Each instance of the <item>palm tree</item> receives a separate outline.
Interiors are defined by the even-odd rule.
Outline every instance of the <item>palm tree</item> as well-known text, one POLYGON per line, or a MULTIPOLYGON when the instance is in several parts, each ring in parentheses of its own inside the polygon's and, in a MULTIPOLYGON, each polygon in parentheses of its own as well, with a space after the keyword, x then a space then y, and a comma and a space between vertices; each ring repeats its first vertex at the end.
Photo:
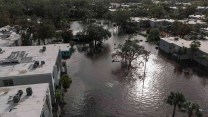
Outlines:
POLYGON ((145 62, 144 65, 144 78, 146 74, 146 64, 149 58, 150 52, 148 51, 144 51, 143 57, 145 62))
POLYGON ((201 43, 198 41, 194 40, 190 45, 191 50, 192 52, 192 56, 191 60, 193 60, 194 55, 197 50, 198 52, 200 45, 201 47, 201 43))
POLYGON ((175 115, 176 107, 178 107, 180 109, 185 101, 185 98, 183 94, 179 92, 171 92, 169 96, 168 95, 167 103, 174 106, 173 113, 172 112, 172 117, 176 116, 175 115))
POLYGON ((188 115, 188 117, 193 117, 191 116, 198 117, 202 117, 202 114, 200 110, 198 109, 200 109, 198 104, 188 101, 186 102, 185 102, 182 109, 181 110, 182 112, 186 112, 188 115))
POLYGON ((183 46, 182 48, 179 48, 178 53, 178 59, 181 60, 181 56, 186 54, 187 52, 187 48, 183 46))

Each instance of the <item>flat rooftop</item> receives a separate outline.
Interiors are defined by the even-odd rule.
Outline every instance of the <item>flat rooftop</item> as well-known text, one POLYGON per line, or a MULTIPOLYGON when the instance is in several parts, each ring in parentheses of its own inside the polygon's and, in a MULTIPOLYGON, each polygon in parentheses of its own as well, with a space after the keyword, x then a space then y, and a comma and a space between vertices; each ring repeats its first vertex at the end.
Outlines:
MULTIPOLYGON (((183 46, 187 48, 190 48, 190 44, 193 42, 191 41, 176 37, 166 37, 164 38, 160 38, 163 40, 169 43, 172 43, 177 45, 181 47, 183 47, 183 46), (175 38, 178 38, 178 40, 175 40, 175 38)), ((200 40, 198 41, 202 44, 201 45, 199 49, 204 52, 207 53, 208 53, 208 49, 207 44, 208 46, 208 41, 207 40, 205 41, 200 40)))
POLYGON ((8 25, 0 28, 0 32, 3 31, 8 31, 12 28, 8 25))
POLYGON ((5 87, 1 87, 0 90, 0 102, 1 100, 0 107, 0 117, 40 117, 46 98, 47 91, 49 86, 47 83, 43 83, 43 84, 24 85, 19 86, 5 87), (12 101, 14 95, 17 94, 18 90, 22 90, 23 92, 19 103, 14 103, 13 100, 12 101), (27 96, 26 93, 26 88, 29 88, 27 87, 31 87, 33 92, 32 96, 27 96))
POLYGON ((1 53, 0 51, 0 77, 5 77, 20 76, 29 75, 42 74, 46 74, 53 73, 53 68, 56 63, 58 57, 59 51, 60 50, 66 50, 70 48, 69 44, 53 44, 49 45, 45 45, 46 49, 43 53, 41 50, 44 47, 42 46, 27 46, 7 47, 1 47, 2 51, 1 53), (41 60, 42 61, 46 62, 43 65, 39 65, 37 68, 33 68, 34 63, 35 61, 39 61, 39 64, 41 64, 41 60), (9 61, 18 61, 13 63, 12 63, 9 61))
POLYGON ((198 6, 196 9, 200 10, 201 9, 208 9, 208 7, 202 6, 198 6))
POLYGON ((203 19, 205 18, 205 15, 189 15, 189 18, 192 18, 203 19))
POLYGON ((10 31, 5 33, 0 32, 0 47, 7 47, 12 45, 12 43, 13 45, 15 41, 20 39, 22 37, 20 35, 15 33, 15 32, 10 31))
POLYGON ((13 45, 15 41, 20 39, 21 36, 14 31, 14 27, 10 27, 8 24, 7 26, 1 27, 0 30, 0 47, 7 47, 13 45))
MULTIPOLYGON (((208 23, 201 21, 203 20, 195 19, 187 19, 181 20, 167 19, 160 19, 154 18, 140 17, 131 17, 130 19, 132 20, 130 21, 139 22, 143 20, 155 22, 167 22, 172 23, 176 21, 180 22, 184 24, 194 25, 197 24, 204 24, 204 25, 208 23)), ((198 17, 197 14, 196 17, 198 17)))

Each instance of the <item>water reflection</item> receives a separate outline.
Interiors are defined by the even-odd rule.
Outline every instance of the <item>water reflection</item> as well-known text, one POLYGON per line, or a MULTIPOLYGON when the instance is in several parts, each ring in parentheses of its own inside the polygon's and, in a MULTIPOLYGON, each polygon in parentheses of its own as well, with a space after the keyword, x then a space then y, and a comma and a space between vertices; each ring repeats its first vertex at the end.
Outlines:
POLYGON ((89 44, 81 44, 77 45, 77 47, 78 51, 85 54, 86 56, 87 57, 91 59, 97 59, 103 56, 110 54, 109 51, 110 53, 110 48, 108 44, 105 44, 99 43, 95 46, 93 46, 89 44))
MULTIPOLYGON (((126 75, 124 78, 121 74, 122 74, 121 65, 120 63, 116 62, 112 62, 111 54, 114 49, 114 44, 124 43, 124 40, 128 38, 128 36, 122 35, 113 35, 110 39, 105 42, 108 46, 109 52, 106 52, 96 59, 92 59, 88 57, 85 53, 85 47, 82 45, 77 46, 77 50, 68 61, 68 67, 69 73, 72 77, 73 82, 69 90, 65 95, 67 104, 65 107, 64 117, 166 117, 171 115, 172 111, 172 107, 166 104, 165 99, 169 95, 170 91, 181 91, 188 99, 198 103, 204 110, 208 109, 208 88, 207 84, 208 80, 206 75, 200 75, 204 73, 196 72, 196 69, 191 69, 188 67, 182 67, 178 64, 170 59, 169 57, 164 55, 156 50, 154 45, 151 45, 143 41, 141 43, 147 50, 152 51, 147 65, 146 77, 142 79, 143 71, 143 65, 138 66, 132 73, 131 79, 128 79, 126 75), (189 69, 192 74, 187 77, 184 72, 185 69, 189 69), (118 70, 118 73, 113 73, 118 70)), ((177 112, 176 117, 182 117, 186 115, 177 112)), ((145 38, 138 35, 135 39, 143 40, 145 38)), ((139 64, 140 60, 134 62, 134 64, 139 64)), ((208 116, 206 112, 204 112, 204 117, 208 116)))

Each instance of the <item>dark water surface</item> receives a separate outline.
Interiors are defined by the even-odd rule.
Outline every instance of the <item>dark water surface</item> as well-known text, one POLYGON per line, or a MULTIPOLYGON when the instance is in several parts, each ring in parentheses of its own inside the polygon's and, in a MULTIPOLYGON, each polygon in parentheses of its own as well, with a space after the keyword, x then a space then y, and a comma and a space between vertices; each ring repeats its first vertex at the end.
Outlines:
MULTIPOLYGON (((157 51, 154 45, 150 45, 143 41, 141 44, 144 45, 147 50, 151 51, 150 59, 147 63, 147 70, 145 80, 140 78, 143 73, 143 67, 142 65, 135 70, 131 78, 122 77, 122 76, 114 73, 119 70, 121 67, 119 62, 112 62, 111 54, 114 49, 114 44, 124 43, 124 40, 128 38, 128 36, 119 36, 113 33, 112 36, 108 41, 104 42, 106 46, 109 47, 109 51, 94 59, 88 57, 83 53, 76 51, 68 62, 68 72, 72 78, 73 83, 68 91, 65 95, 66 104, 64 108, 65 111, 63 115, 65 117, 167 117, 171 115, 173 107, 166 104, 165 100, 171 91, 181 91, 188 99, 198 103, 204 111, 203 112, 205 117, 208 117, 206 110, 208 110, 208 81, 207 76, 203 75, 202 73, 198 75, 194 72, 189 76, 184 75, 183 69, 180 69, 180 65, 176 64, 174 61, 170 60, 162 54, 157 51)), ((75 22, 71 25, 73 30, 82 30, 82 26, 77 23, 79 22, 75 22)), ((177 112, 175 117, 183 117, 188 115, 177 112)), ((141 36, 138 36, 134 39, 145 39, 141 36)), ((135 66, 139 64, 139 60, 133 63, 135 66)), ((110 29, 110 31, 114 32, 112 27, 104 27, 110 29)))

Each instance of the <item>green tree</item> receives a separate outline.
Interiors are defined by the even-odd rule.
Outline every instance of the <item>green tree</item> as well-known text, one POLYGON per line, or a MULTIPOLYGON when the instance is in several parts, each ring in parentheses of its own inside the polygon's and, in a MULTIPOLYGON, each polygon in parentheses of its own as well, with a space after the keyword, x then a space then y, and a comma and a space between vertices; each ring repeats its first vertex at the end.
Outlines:
POLYGON ((174 106, 173 110, 172 117, 175 117, 175 113, 177 106, 180 110, 181 108, 182 107, 184 102, 185 102, 185 98, 183 94, 179 92, 171 92, 167 99, 167 103, 174 106))
POLYGON ((160 39, 160 33, 158 29, 154 28, 153 28, 151 29, 150 30, 148 34, 147 39, 149 42, 157 43, 160 39))
POLYGON ((183 38, 184 38, 184 36, 189 34, 192 30, 192 27, 190 25, 186 24, 182 24, 181 26, 180 24, 179 32, 180 30, 179 35, 180 36, 183 38))
POLYGON ((182 48, 179 48, 178 53, 178 59, 181 60, 181 56, 186 54, 187 52, 187 48, 183 46, 182 48))
POLYGON ((130 21, 131 12, 128 10, 119 10, 115 12, 112 19, 113 19, 113 21, 117 23, 120 29, 125 30, 124 26, 125 28, 128 22, 129 21, 130 21))
POLYGON ((2 27, 6 25, 10 24, 11 20, 10 17, 10 13, 8 11, 5 11, 1 13, 0 11, 0 27, 2 27))
POLYGON ((134 41, 130 40, 126 40, 124 44, 122 45, 118 45, 116 53, 113 54, 113 56, 117 56, 121 57, 124 62, 128 65, 128 68, 132 67, 131 66, 132 61, 135 60, 141 55, 145 52, 144 48, 138 44, 137 45, 137 41, 133 40, 134 41))
POLYGON ((62 87, 65 89, 69 88, 71 83, 72 83, 72 82, 71 78, 67 75, 66 74, 62 76, 60 80, 62 87))
POLYGON ((55 96, 57 104, 60 104, 63 100, 63 94, 61 90, 62 89, 56 89, 55 94, 55 96))
POLYGON ((186 18, 190 15, 191 15, 197 12, 196 6, 194 5, 189 5, 191 6, 187 6, 186 9, 180 8, 183 10, 180 10, 180 13, 179 17, 186 18))
POLYGON ((181 22, 176 21, 172 23, 171 26, 171 30, 173 35, 175 36, 179 34, 179 30, 181 25, 182 25, 181 22))
POLYGON ((25 46, 30 46, 31 44, 30 36, 31 38, 30 33, 25 32, 27 33, 22 33, 21 37, 22 41, 22 45, 25 46))
POLYGON ((188 115, 188 117, 194 117, 192 116, 197 117, 202 117, 203 116, 200 110, 200 108, 198 104, 188 101, 186 102, 185 102, 182 109, 180 110, 183 112, 187 113, 188 115))
POLYGON ((133 10, 132 11, 132 15, 135 17, 148 17, 149 13, 147 9, 143 8, 142 9, 138 8, 137 8, 133 10))
POLYGON ((66 30, 61 33, 61 37, 63 38, 63 42, 65 43, 69 43, 73 38, 73 35, 71 30, 66 30))
POLYGON ((45 46, 46 43, 45 40, 51 38, 52 38, 55 33, 55 27, 53 23, 49 23, 48 21, 48 23, 44 22, 42 23, 38 26, 37 25, 37 29, 35 33, 34 34, 34 38, 38 39, 38 44, 40 45, 41 40, 45 46))
POLYGON ((167 15, 167 13, 162 6, 157 5, 153 5, 155 6, 150 7, 150 13, 152 17, 157 18, 164 18, 165 15, 167 15))
POLYGON ((109 13, 108 7, 109 9, 109 3, 105 3, 105 1, 98 1, 100 2, 95 2, 95 5, 93 5, 93 10, 95 14, 95 18, 103 18, 103 15, 107 13, 108 11, 109 13))
POLYGON ((195 54, 199 49, 199 48, 201 45, 202 44, 198 41, 194 40, 190 45, 191 50, 192 54, 192 56, 191 60, 193 60, 195 54))
POLYGON ((89 25, 83 32, 84 36, 85 34, 85 39, 89 41, 87 42, 92 42, 94 43, 94 47, 98 44, 96 43, 101 43, 105 40, 107 40, 110 36, 111 38, 111 33, 107 30, 105 29, 101 26, 93 25, 89 25))

